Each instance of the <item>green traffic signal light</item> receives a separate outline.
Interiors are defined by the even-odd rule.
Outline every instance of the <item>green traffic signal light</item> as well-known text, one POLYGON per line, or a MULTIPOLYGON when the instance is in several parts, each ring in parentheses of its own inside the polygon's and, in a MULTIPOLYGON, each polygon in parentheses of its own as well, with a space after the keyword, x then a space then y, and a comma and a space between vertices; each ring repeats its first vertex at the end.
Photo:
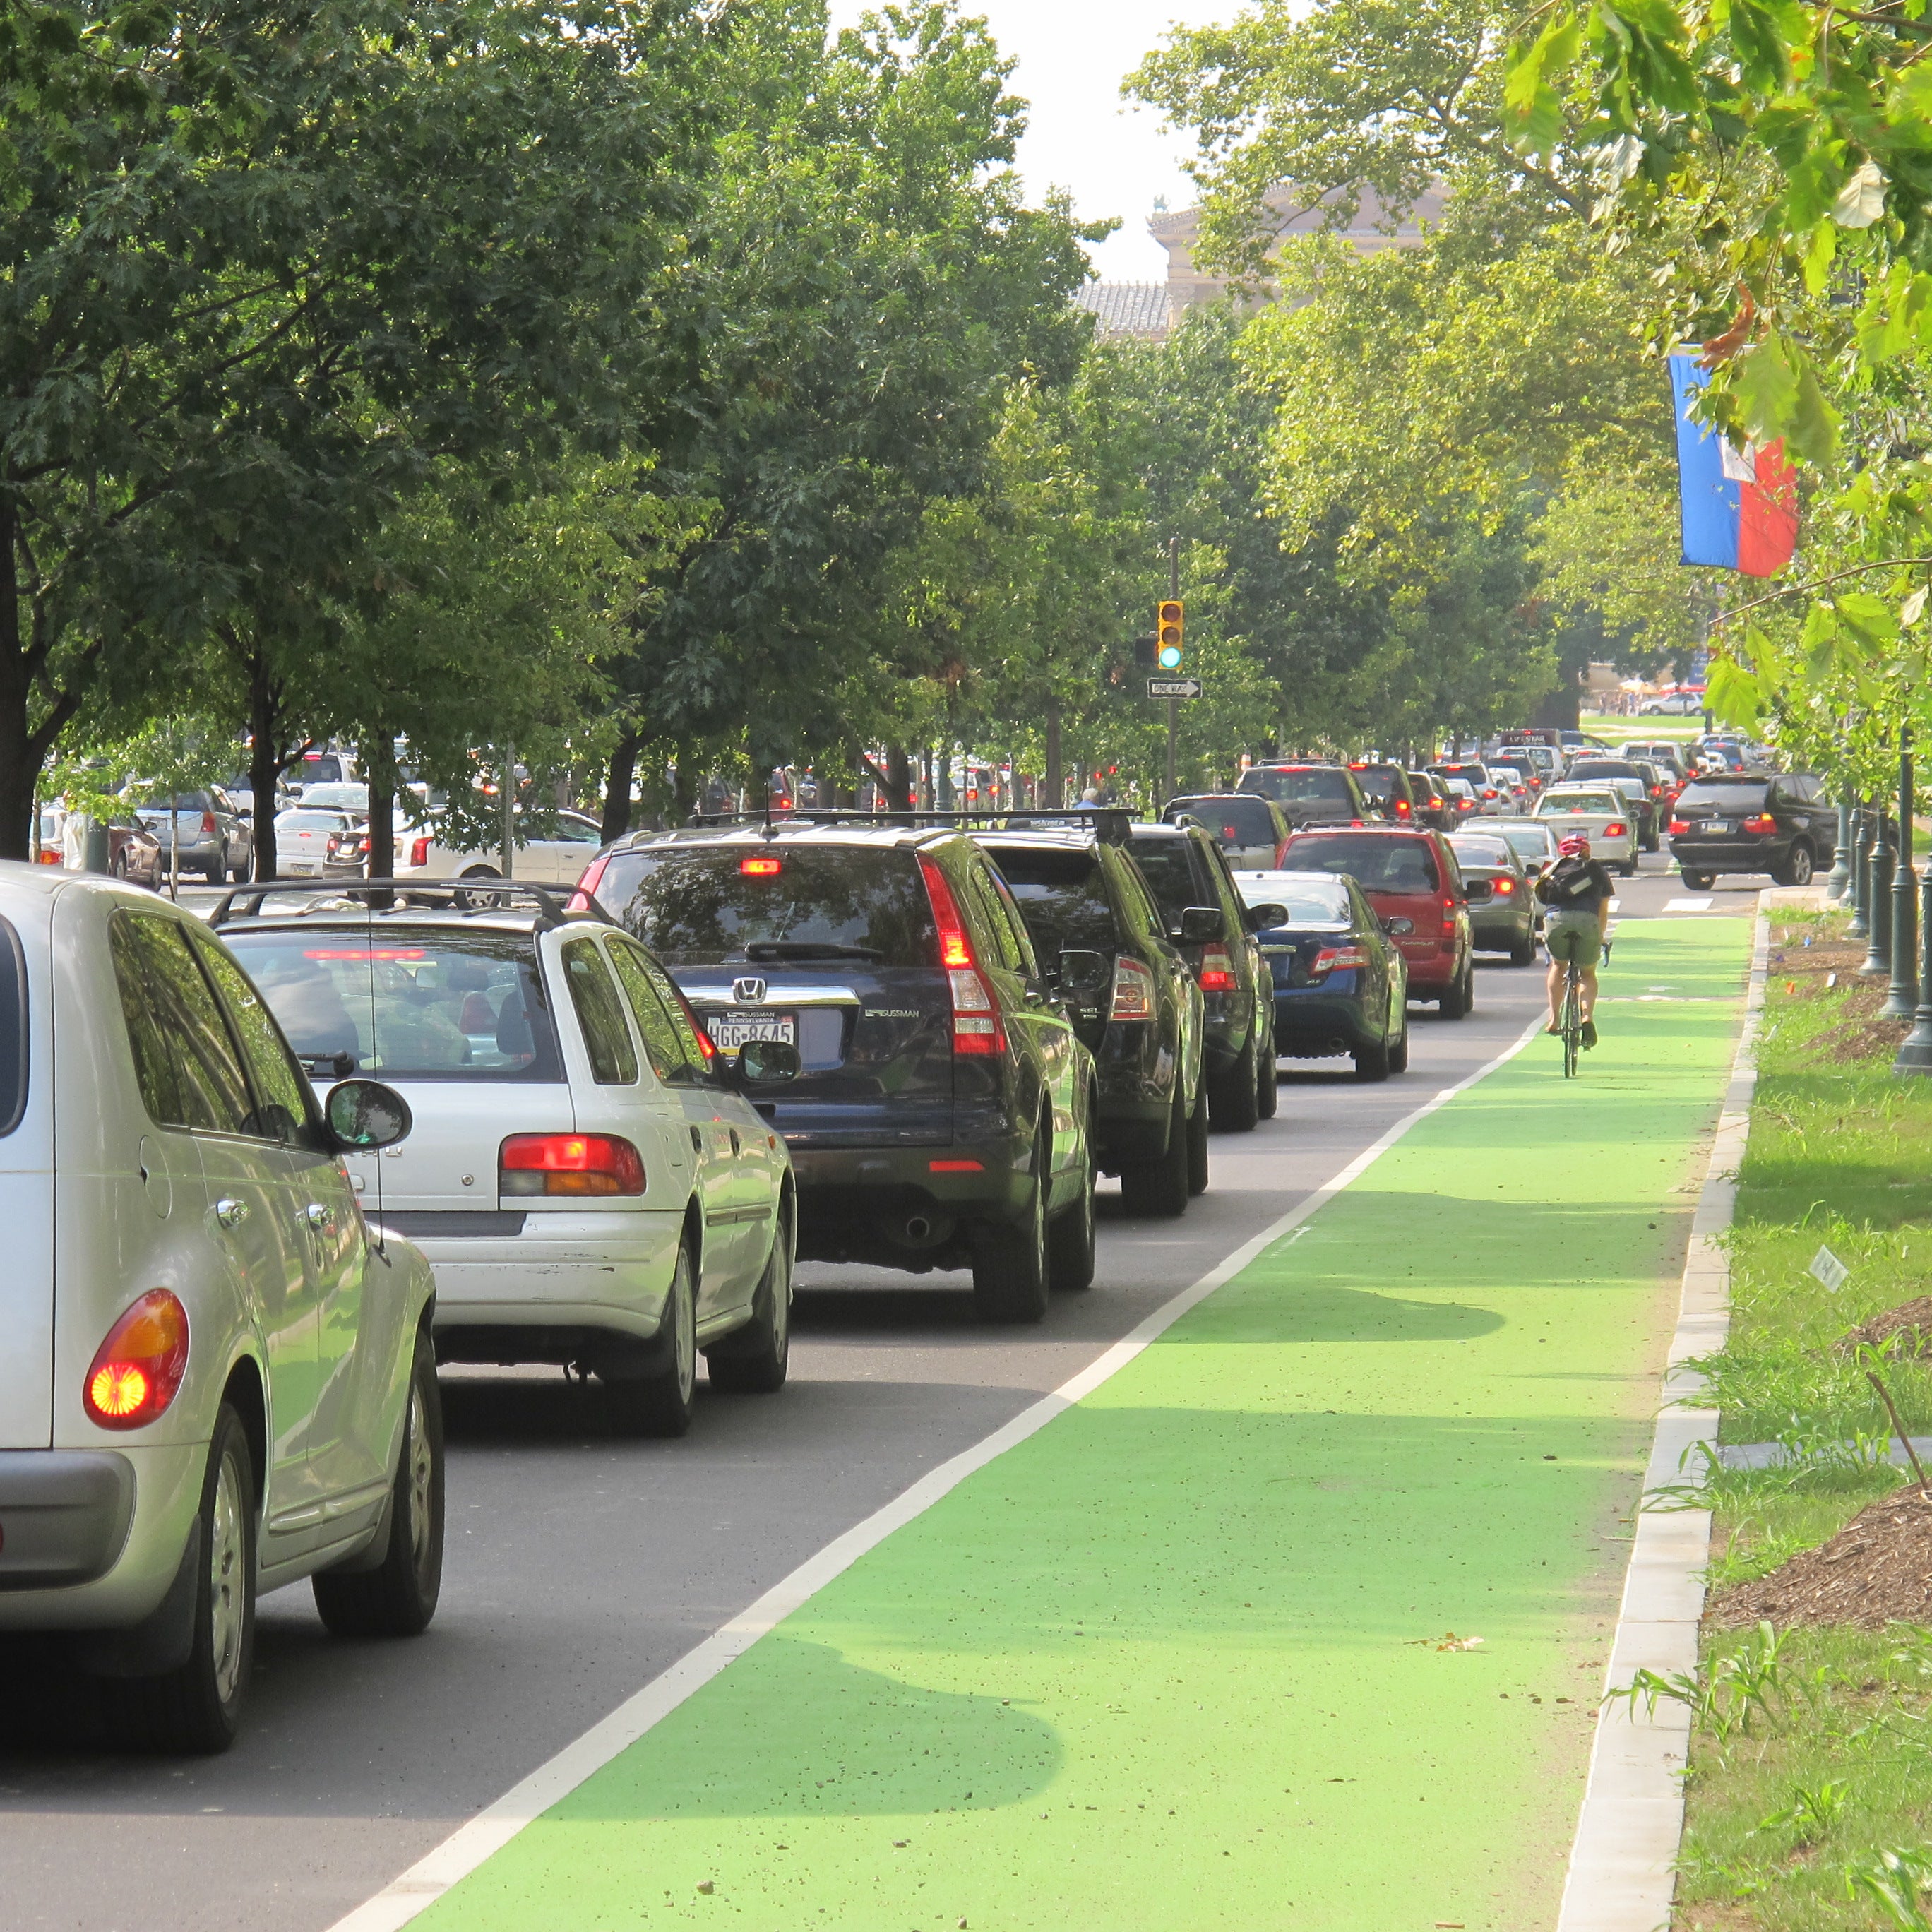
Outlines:
POLYGON ((1162 600, 1156 608, 1156 660, 1160 669, 1171 670, 1180 669, 1184 660, 1184 606, 1180 600, 1162 600))

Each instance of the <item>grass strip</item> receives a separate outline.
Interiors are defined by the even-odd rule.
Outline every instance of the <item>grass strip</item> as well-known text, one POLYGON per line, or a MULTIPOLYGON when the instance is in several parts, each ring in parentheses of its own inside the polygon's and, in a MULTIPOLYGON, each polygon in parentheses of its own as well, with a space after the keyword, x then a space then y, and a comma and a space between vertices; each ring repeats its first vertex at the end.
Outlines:
POLYGON ((433 1906, 421 1924, 454 1932, 544 1932, 706 1923, 860 1932, 1072 1927, 1164 1932, 1300 1923, 1345 1932, 1410 1925, 1526 1929, 1552 1918, 1592 1736, 1592 1696, 1609 1640, 1675 1292, 1669 1276, 1727 1072, 1750 928, 1742 920, 1627 924, 1583 1078, 1563 1082, 1555 1051, 1529 1051, 1428 1119, 1311 1220, 1250 1266, 1097 1391, 896 1533, 433 1906))

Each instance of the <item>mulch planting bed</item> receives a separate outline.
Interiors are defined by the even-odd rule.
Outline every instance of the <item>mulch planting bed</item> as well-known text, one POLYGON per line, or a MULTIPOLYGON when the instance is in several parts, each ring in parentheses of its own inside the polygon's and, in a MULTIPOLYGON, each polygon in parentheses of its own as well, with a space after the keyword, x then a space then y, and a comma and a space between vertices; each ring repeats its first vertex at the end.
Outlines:
POLYGON ((1876 1630, 1893 1622, 1932 1623, 1932 1502, 1911 1486, 1868 1505, 1826 1544, 1798 1554, 1763 1576, 1716 1592, 1706 1609, 1706 1621, 1719 1626, 1744 1626, 1766 1620, 1778 1628, 1802 1624, 1838 1624, 1876 1630))
POLYGON ((1932 1295, 1918 1297, 1875 1316, 1846 1332, 1835 1346, 1841 1353, 1850 1354, 1861 1345, 1880 1346, 1895 1334, 1904 1336, 1895 1352, 1901 1358, 1917 1358, 1932 1352, 1932 1295))

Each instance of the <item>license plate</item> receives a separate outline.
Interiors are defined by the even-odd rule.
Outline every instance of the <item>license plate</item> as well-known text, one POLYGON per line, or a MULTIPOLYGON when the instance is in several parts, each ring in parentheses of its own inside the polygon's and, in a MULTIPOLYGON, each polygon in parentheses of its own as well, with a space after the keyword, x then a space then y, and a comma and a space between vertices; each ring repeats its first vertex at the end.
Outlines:
POLYGON ((294 874, 315 874, 320 871, 319 862, 312 860, 292 860, 286 862, 286 869, 294 874))
POLYGON ((748 1040, 769 1040, 796 1045, 796 1016, 787 1013, 731 1011, 706 1015, 705 1020, 706 1030, 721 1053, 735 1057, 748 1040))
POLYGON ((1694 831, 1714 834, 1727 834, 1733 830, 1730 821, 1723 820, 1708 820, 1693 826, 1694 831))

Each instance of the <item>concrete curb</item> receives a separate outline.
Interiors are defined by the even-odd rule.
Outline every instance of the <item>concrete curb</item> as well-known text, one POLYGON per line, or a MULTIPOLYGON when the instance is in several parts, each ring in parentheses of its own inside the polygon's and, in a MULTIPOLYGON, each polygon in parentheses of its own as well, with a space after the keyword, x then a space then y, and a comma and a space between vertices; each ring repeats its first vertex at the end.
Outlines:
MULTIPOLYGON (((1684 1809, 1682 1777, 1688 1754, 1689 1712, 1680 1702, 1660 1700, 1652 1714, 1606 1706, 1599 1712, 1588 1778, 1557 1922, 1557 1932, 1660 1932, 1669 1925, 1684 1809)), ((1704 1378, 1683 1365, 1723 1346, 1728 1328, 1729 1264, 1717 1239, 1731 1222, 1756 1078, 1753 1052, 1764 999, 1773 892, 1761 893, 1742 1026, 1692 1228, 1653 1448, 1644 1480, 1644 1492, 1682 1482, 1700 1442, 1715 1447, 1718 1412, 1700 1405, 1704 1378)), ((1627 1684, 1640 1668, 1664 1675, 1696 1672, 1711 1520, 1708 1512, 1640 1510, 1604 1690, 1627 1684)))

